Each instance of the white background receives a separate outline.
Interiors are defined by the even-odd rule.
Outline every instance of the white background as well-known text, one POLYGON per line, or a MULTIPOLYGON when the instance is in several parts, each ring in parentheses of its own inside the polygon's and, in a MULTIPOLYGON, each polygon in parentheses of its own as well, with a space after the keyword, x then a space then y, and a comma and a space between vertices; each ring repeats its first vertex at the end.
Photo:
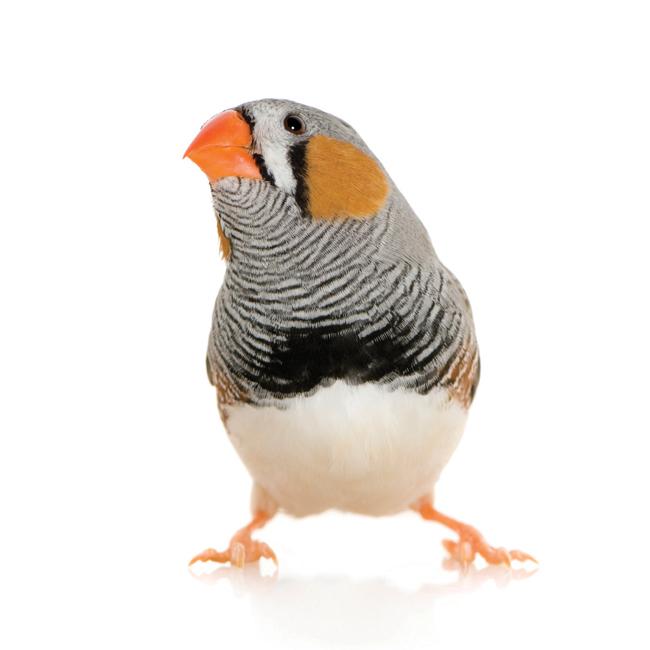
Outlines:
POLYGON ((648 220, 650 216, 650 20, 644 2, 263 2, 16 3, 0 15, 2 75, 0 173, 1 383, 0 516, 0 644, 4 648, 371 648, 648 647, 648 363, 648 220), (540 570, 530 577, 502 569, 457 574, 442 567, 444 529, 409 514, 378 520, 334 513, 297 521, 280 515, 261 535, 281 558, 279 575, 224 569, 196 578, 188 572, 187 560, 206 546, 222 547, 248 516, 249 479, 223 432, 203 364, 213 301, 223 274, 207 183, 198 169, 180 157, 204 120, 224 108, 265 96, 291 98, 335 113, 356 126, 426 224, 438 253, 462 280, 474 305, 484 373, 465 437, 437 487, 438 507, 477 526, 494 544, 523 548, 541 559, 540 570))

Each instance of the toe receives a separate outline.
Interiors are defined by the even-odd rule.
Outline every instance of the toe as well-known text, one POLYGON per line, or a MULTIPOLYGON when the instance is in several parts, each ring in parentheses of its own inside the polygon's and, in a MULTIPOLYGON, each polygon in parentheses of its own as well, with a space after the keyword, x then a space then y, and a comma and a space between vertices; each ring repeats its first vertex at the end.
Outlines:
POLYGON ((461 541, 458 546, 458 558, 462 566, 466 567, 474 561, 476 554, 476 550, 470 542, 466 541, 461 541))
POLYGON ((243 568, 246 562, 246 549, 243 543, 238 542, 234 542, 231 546, 229 550, 230 560, 231 564, 239 568, 243 568))
POLYGON ((512 560, 510 553, 507 549, 502 547, 497 549, 497 556, 499 559, 499 563, 505 564, 507 566, 511 566, 512 560))
POLYGON ((518 550, 510 550, 510 555, 513 560, 516 560, 521 562, 530 561, 534 562, 536 565, 540 563, 531 555, 522 551, 518 550))
POLYGON ((199 561, 204 562, 210 561, 221 562, 227 561, 227 557, 225 557, 226 554, 219 552, 212 548, 209 548, 200 553, 193 558, 189 563, 190 566, 199 561))
POLYGON ((278 565, 278 561, 276 556, 273 550, 265 543, 260 543, 260 555, 265 558, 270 559, 274 562, 277 567, 278 565))
POLYGON ((452 541, 454 540, 445 539, 442 543, 452 559, 460 563, 463 567, 467 567, 474 561, 476 554, 476 550, 470 541, 466 540, 462 540, 458 542, 452 541))

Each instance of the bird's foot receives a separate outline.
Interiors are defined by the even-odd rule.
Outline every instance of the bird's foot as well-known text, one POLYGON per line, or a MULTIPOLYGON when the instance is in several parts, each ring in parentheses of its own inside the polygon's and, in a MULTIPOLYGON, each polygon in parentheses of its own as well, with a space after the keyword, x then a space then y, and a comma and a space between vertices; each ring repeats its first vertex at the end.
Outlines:
POLYGON ((504 564, 510 566, 513 560, 524 562, 528 560, 537 562, 533 556, 520 550, 508 550, 502 547, 497 548, 488 544, 482 534, 474 527, 458 522, 459 526, 455 529, 458 534, 458 541, 447 539, 443 540, 443 545, 452 558, 463 566, 467 566, 473 562, 477 554, 484 558, 487 563, 495 565, 504 564))
POLYGON ((451 518, 435 510, 430 501, 424 501, 413 507, 424 519, 439 522, 457 533, 459 537, 457 541, 447 539, 443 541, 443 545, 453 559, 465 567, 472 563, 478 554, 489 564, 497 565, 504 564, 510 566, 513 560, 524 562, 528 560, 538 563, 536 559, 529 554, 519 550, 508 550, 502 547, 498 548, 489 545, 481 533, 474 527, 451 518))
POLYGON ((211 548, 207 549, 193 558, 189 564, 191 565, 199 561, 205 562, 210 561, 225 563, 229 562, 236 567, 243 568, 245 564, 257 561, 263 557, 273 560, 277 564, 277 559, 275 554, 271 548, 265 543, 250 539, 236 539, 236 537, 231 541, 227 550, 221 552, 211 548))
POLYGON ((204 562, 210 561, 222 563, 230 562, 234 566, 241 568, 247 563, 255 562, 262 558, 269 558, 278 566, 277 557, 273 551, 266 543, 252 539, 251 535, 254 530, 263 526, 269 518, 266 514, 257 514, 251 523, 237 532, 231 540, 228 549, 220 551, 210 548, 195 556, 189 563, 189 566, 199 561, 204 562))

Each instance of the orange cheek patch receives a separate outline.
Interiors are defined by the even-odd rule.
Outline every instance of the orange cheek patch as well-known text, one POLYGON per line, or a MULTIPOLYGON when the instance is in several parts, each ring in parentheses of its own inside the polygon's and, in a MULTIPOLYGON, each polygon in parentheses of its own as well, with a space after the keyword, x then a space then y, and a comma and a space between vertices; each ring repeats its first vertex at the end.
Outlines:
POLYGON ((382 170, 375 161, 352 144, 320 135, 310 138, 306 151, 306 183, 308 191, 309 211, 313 217, 326 219, 341 217, 365 218, 374 216, 382 207, 388 194, 389 188, 387 180, 382 170))

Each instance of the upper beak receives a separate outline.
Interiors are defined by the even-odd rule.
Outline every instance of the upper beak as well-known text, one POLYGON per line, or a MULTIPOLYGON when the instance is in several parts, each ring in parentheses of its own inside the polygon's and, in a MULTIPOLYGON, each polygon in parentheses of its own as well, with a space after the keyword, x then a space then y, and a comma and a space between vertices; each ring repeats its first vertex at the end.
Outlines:
POLYGON ((252 140, 252 134, 249 125, 240 113, 234 110, 228 110, 217 115, 207 122, 185 152, 184 157, 188 157, 201 168, 211 182, 227 176, 235 176, 254 179, 262 178, 258 167, 250 151, 252 140))

